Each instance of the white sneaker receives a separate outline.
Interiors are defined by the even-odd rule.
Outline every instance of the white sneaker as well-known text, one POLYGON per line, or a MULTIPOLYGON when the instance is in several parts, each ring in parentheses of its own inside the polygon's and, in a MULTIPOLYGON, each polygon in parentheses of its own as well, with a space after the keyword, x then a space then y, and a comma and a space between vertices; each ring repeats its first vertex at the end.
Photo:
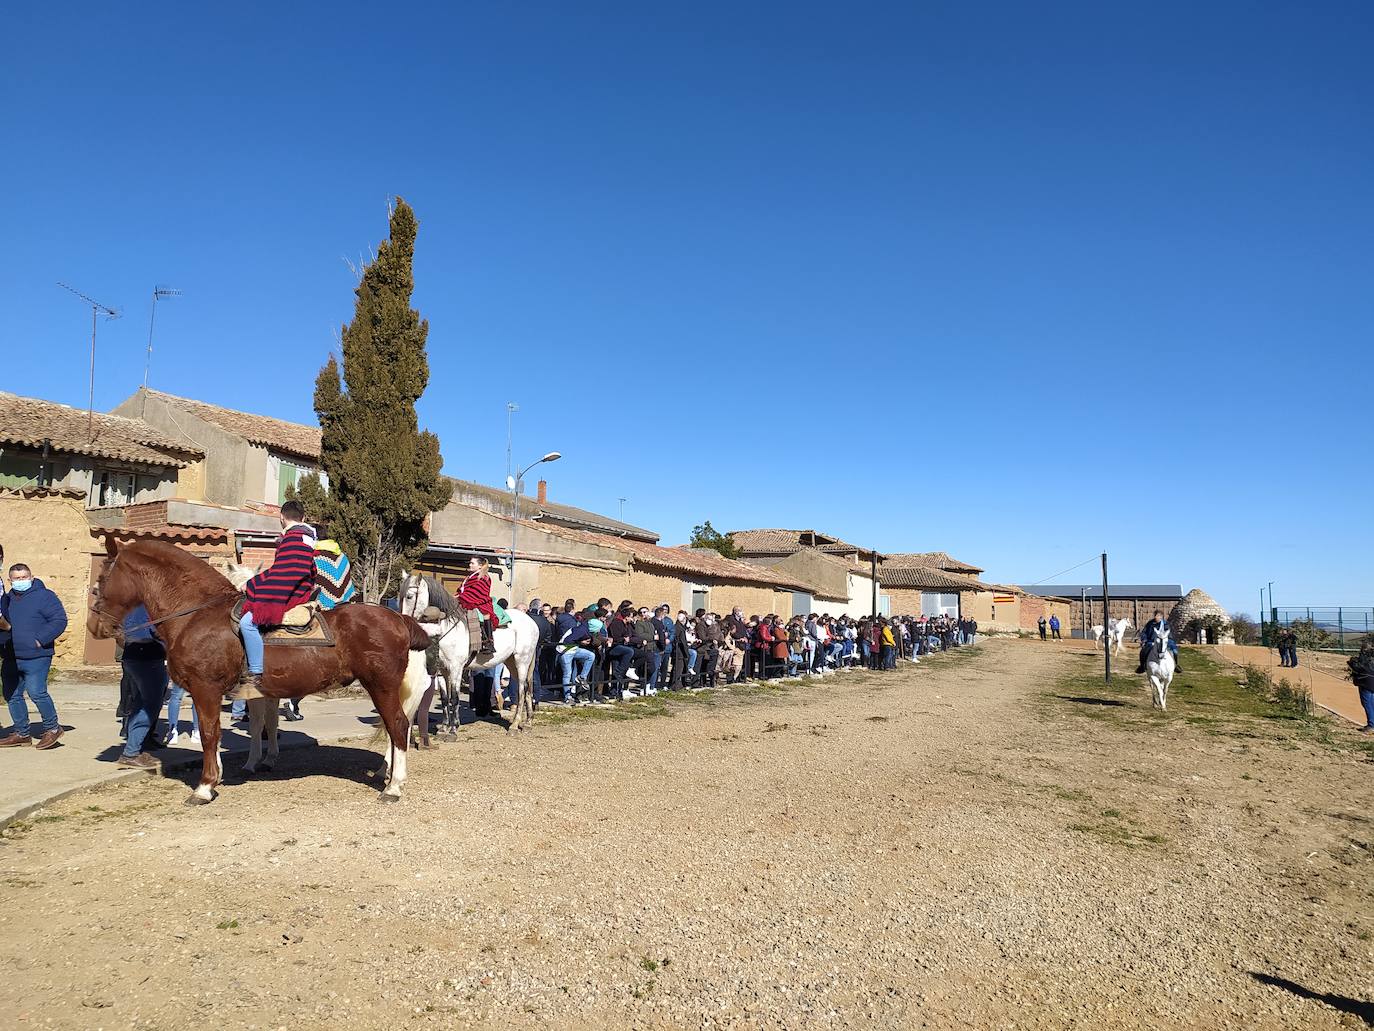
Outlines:
POLYGON ((629 681, 636 682, 640 679, 635 670, 629 668, 626 672, 626 676, 629 681))
POLYGON ((631 699, 640 697, 638 693, 630 689, 625 689, 623 692, 623 698, 631 699))
POLYGON ((656 696, 658 693, 657 689, 652 687, 646 687, 644 690, 644 696, 656 696))
POLYGON ((193 731, 189 736, 189 743, 194 746, 200 747, 202 743, 201 736, 198 731, 193 731))
POLYGON ((164 738, 164 743, 169 746, 174 745, 179 736, 177 729, 169 727, 166 732, 164 738))

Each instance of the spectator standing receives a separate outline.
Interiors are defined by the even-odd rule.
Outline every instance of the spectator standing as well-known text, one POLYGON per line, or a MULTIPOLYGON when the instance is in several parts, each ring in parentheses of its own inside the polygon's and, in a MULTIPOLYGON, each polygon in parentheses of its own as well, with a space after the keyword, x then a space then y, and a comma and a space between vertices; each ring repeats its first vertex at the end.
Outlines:
POLYGON ((1056 613, 1050 616, 1049 624, 1053 639, 1057 640, 1061 639, 1061 623, 1056 613))
POLYGON ((1357 689, 1367 722, 1360 731, 1367 734, 1374 733, 1374 641, 1367 641, 1362 645, 1359 653, 1347 661, 1352 680, 1357 689))
MULTIPOLYGON (((167 728, 165 742, 169 745, 174 745, 179 736, 179 722, 181 707, 186 695, 185 689, 176 683, 170 683, 166 711, 167 728)), ((193 746, 199 746, 201 742, 197 709, 193 701, 190 707, 192 727, 188 742, 193 746)))
POLYGON ((1037 623, 1040 639, 1043 641, 1047 640, 1047 620, 1042 614, 1038 619, 1037 623))
POLYGON ((57 641, 67 628, 68 618, 60 599, 40 580, 35 578, 27 564, 17 563, 10 567, 10 589, 0 599, 0 614, 10 628, 0 633, 0 648, 3 652, 0 679, 12 722, 11 732, 0 740, 0 747, 17 747, 32 742, 26 696, 32 700, 42 722, 42 733, 33 744, 39 750, 52 749, 63 734, 56 708, 48 691, 48 678, 57 641))
POLYGON ((123 647, 121 665, 123 673, 128 676, 135 689, 134 703, 130 715, 124 749, 117 763, 121 767, 135 769, 157 769, 161 765, 144 750, 145 743, 156 740, 155 726, 168 684, 165 647, 149 624, 151 618, 146 608, 139 604, 127 614, 122 625, 123 647))

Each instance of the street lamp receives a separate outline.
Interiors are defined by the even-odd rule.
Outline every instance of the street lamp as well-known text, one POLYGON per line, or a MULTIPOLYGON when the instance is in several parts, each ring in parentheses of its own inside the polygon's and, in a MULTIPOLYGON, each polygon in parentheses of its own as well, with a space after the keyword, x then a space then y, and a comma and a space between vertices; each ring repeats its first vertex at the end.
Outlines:
POLYGON ((562 457, 559 451, 551 451, 515 474, 507 477, 506 484, 512 495, 512 529, 509 561, 511 604, 515 605, 514 586, 516 536, 518 525, 518 499, 523 488, 523 476, 538 465, 556 461, 562 457))

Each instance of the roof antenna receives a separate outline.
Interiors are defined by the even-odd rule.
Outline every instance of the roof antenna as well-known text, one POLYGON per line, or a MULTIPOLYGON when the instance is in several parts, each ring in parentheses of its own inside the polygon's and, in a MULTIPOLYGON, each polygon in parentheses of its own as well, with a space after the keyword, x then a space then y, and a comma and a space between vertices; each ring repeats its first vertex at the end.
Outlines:
POLYGON ((160 285, 156 285, 153 290, 148 341, 143 382, 143 388, 145 393, 143 405, 146 410, 146 393, 148 386, 149 372, 153 348, 153 334, 157 302, 159 298, 177 296, 183 292, 178 289, 160 285))
POLYGON ((90 353, 90 374, 88 408, 88 442, 94 441, 93 416, 94 382, 96 338, 96 328, 99 315, 104 315, 108 320, 120 317, 120 311, 108 307, 60 281, 56 284, 74 294, 92 307, 92 331, 90 353))

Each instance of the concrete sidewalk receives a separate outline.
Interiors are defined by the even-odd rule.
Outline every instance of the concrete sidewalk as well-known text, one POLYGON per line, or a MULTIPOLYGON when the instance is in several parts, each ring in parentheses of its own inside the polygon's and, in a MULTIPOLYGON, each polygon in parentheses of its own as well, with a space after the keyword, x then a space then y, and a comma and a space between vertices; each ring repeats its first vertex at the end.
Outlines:
MULTIPOLYGON (((158 776, 160 771, 125 770, 114 765, 122 750, 121 722, 116 716, 118 686, 64 681, 58 676, 50 687, 65 732, 56 748, 41 752, 31 747, 0 749, 0 827, 57 798, 104 783, 131 777, 158 776)), ((373 736, 377 718, 369 698, 352 696, 338 699, 305 698, 302 702, 303 721, 279 723, 279 746, 283 751, 373 736)), ((245 727, 230 726, 227 703, 222 716, 221 761, 227 775, 233 772, 249 745, 245 727)), ((202 752, 183 735, 176 745, 152 753, 163 763, 162 775, 202 765, 202 752)), ((181 728, 190 730, 189 698, 181 710, 181 728)), ((159 730, 165 729, 165 719, 159 719, 159 730)), ((36 718, 30 705, 30 719, 36 718)))
POLYGON ((1211 648, 1214 652, 1239 666, 1254 665, 1264 669, 1276 682, 1282 678, 1307 687, 1315 705, 1350 721, 1361 727, 1365 725, 1365 715, 1359 700, 1358 691, 1352 682, 1316 668, 1308 661, 1295 668, 1286 668, 1278 665, 1277 651, 1262 646, 1218 645, 1211 648))

